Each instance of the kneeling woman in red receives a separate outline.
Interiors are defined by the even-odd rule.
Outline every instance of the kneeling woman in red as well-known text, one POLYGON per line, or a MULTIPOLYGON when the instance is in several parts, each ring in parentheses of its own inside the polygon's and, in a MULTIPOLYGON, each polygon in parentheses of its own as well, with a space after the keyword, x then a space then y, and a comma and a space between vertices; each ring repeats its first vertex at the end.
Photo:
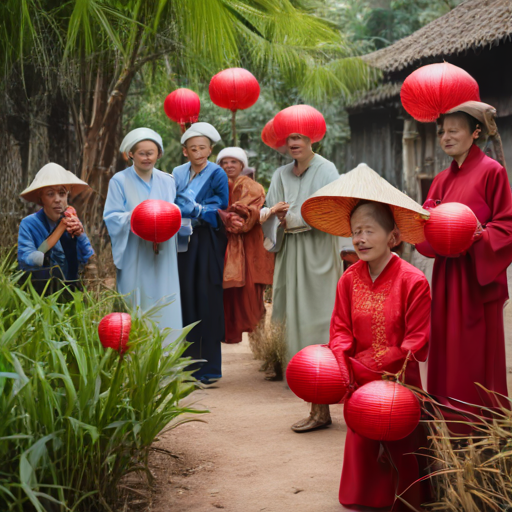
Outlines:
MULTIPOLYGON (((307 223, 323 220, 322 208, 331 209, 331 219, 322 228, 346 237, 348 229, 352 231, 352 243, 360 260, 345 271, 338 284, 334 310, 332 315, 329 345, 339 362, 351 367, 357 386, 382 378, 382 372, 398 373, 409 358, 405 374, 405 383, 421 387, 418 361, 423 361, 427 357, 430 322, 430 292, 428 283, 423 273, 393 253, 390 249, 397 245, 401 234, 406 241, 422 236, 419 216, 423 214, 421 207, 395 189, 362 163, 358 168, 341 177, 338 185, 330 190, 322 189, 306 208, 315 213, 310 216, 303 210, 307 223), (354 196, 353 189, 363 182, 366 188, 354 196), (361 201, 357 199, 366 196, 383 202, 361 201), (339 219, 332 219, 333 209, 339 211, 339 219), (344 197, 344 190, 352 197, 344 197), (375 185, 373 194, 370 188, 375 185)), ((381 442, 364 438, 348 428, 344 452, 344 458, 339 497, 341 503, 346 506, 355 505, 388 509, 400 510, 401 503, 395 500, 395 494, 401 494, 420 477, 418 460, 412 453, 418 451, 423 444, 421 425, 403 441, 381 442)), ((401 497, 419 509, 422 499, 417 485, 401 497)))

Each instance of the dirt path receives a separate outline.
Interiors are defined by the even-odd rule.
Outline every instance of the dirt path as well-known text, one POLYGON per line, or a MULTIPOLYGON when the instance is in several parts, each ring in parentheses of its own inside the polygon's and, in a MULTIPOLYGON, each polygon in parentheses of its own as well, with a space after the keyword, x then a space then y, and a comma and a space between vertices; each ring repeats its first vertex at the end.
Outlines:
POLYGON ((326 430, 304 434, 296 434, 289 428, 292 423, 308 414, 308 406, 290 391, 283 382, 267 382, 258 370, 260 362, 254 360, 246 338, 240 345, 223 345, 223 379, 214 387, 195 392, 192 396, 197 405, 212 411, 203 417, 208 423, 195 422, 183 425, 163 437, 158 445, 179 455, 181 459, 167 460, 168 470, 158 477, 163 482, 151 507, 152 512, 207 512, 222 509, 231 512, 339 512, 345 509, 337 502, 346 427, 343 421, 342 405, 331 406, 333 425, 326 430))

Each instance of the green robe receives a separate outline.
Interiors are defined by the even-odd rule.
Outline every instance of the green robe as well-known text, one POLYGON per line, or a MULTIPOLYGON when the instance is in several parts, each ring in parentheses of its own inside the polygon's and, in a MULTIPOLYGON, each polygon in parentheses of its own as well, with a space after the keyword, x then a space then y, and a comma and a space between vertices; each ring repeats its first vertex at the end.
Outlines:
MULTIPOLYGON (((340 239, 310 227, 308 231, 293 233, 286 233, 281 249, 276 256, 273 286, 273 307, 272 320, 286 323, 288 359, 308 345, 329 343, 330 321, 334 304, 337 284, 342 272, 342 264, 340 256, 340 239)), ((319 155, 315 155, 307 171, 298 177, 293 174, 293 162, 277 169, 273 175, 266 202, 270 207, 281 201, 289 202, 290 208, 286 217, 287 229, 308 228, 300 213, 303 202, 319 189, 337 179, 339 175, 334 164, 319 155)))

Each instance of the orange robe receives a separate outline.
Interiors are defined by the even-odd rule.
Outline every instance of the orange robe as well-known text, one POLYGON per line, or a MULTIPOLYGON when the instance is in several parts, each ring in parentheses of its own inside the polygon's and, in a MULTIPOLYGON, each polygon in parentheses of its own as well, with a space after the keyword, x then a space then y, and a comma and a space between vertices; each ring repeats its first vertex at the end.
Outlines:
POLYGON ((259 221, 261 208, 265 200, 265 192, 262 186, 247 176, 239 176, 234 183, 229 182, 229 206, 227 210, 219 213, 226 227, 228 242, 225 258, 223 285, 224 289, 224 309, 226 334, 225 339, 226 343, 237 343, 241 341, 243 332, 252 332, 264 315, 265 309, 263 297, 265 286, 273 283, 274 255, 263 248, 263 232, 259 221), (243 224, 241 228, 232 227, 231 220, 235 214, 242 218, 243 224))
MULTIPOLYGON (((392 254, 391 260, 375 281, 371 280, 366 262, 360 261, 351 266, 343 275, 339 282, 332 319, 329 345, 340 364, 346 362, 351 366, 358 385, 381 378, 380 373, 384 370, 395 374, 401 369, 408 354, 412 354, 405 373, 405 382, 421 388, 418 362, 426 358, 428 347, 430 323, 430 292, 428 283, 423 273, 397 256, 392 254)), ((378 508, 393 506, 396 491, 400 494, 420 477, 420 465, 414 453, 424 444, 424 436, 421 424, 412 434, 402 440, 382 443, 362 437, 348 428, 346 437, 339 500, 344 505, 358 505, 378 508)), ((413 486, 403 498, 418 508, 422 500, 421 487, 413 486)), ((396 502, 394 510, 410 510, 396 502)))

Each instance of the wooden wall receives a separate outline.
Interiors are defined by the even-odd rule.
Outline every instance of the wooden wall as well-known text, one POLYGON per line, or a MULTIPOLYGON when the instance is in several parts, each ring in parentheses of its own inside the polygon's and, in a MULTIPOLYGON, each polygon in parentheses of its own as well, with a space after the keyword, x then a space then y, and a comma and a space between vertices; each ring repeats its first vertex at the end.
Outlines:
POLYGON ((360 163, 365 163, 399 189, 403 190, 402 165, 402 143, 403 119, 399 117, 399 110, 392 106, 390 107, 375 108, 362 112, 350 112, 349 119, 351 136, 346 155, 346 171, 352 170, 360 163))

